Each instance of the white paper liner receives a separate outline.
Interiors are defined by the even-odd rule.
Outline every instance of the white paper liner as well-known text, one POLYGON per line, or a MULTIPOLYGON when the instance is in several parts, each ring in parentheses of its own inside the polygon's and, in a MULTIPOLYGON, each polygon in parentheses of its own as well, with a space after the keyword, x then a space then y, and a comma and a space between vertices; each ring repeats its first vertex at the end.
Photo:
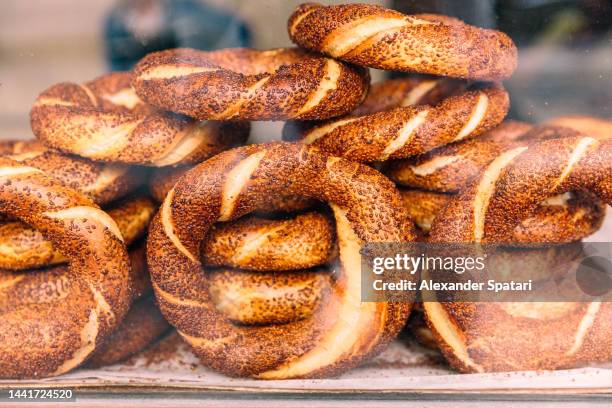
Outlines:
POLYGON ((612 364, 602 366, 568 370, 485 374, 458 374, 443 363, 438 353, 421 347, 410 341, 396 341, 382 355, 336 379, 266 381, 230 378, 203 367, 185 344, 174 333, 156 347, 132 359, 126 363, 94 370, 80 369, 63 376, 32 381, 0 381, 0 388, 32 386, 61 387, 146 387, 172 389, 189 389, 230 390, 260 392, 340 392, 420 391, 439 392, 569 392, 612 392, 612 364))

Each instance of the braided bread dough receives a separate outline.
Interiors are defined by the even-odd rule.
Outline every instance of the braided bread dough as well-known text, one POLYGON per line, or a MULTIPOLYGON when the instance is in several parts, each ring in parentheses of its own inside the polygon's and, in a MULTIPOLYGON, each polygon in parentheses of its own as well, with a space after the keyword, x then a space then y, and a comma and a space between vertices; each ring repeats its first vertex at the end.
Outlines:
MULTIPOLYGON (((19 270, 37 268, 66 262, 66 257, 55 247, 51 241, 45 238, 41 232, 20 221, 16 220, 3 223, 0 223, 0 269, 19 270)), ((147 197, 142 196, 129 199, 116 203, 107 210, 108 214, 115 222, 124 241, 128 245, 143 236, 155 211, 155 204, 147 197)))
POLYGON ((126 72, 105 75, 86 84, 60 83, 44 91, 37 99, 30 113, 32 130, 36 137, 47 145, 63 151, 95 160, 154 166, 158 167, 199 162, 224 150, 244 143, 248 137, 250 126, 245 123, 199 122, 176 115, 156 110, 146 105, 139 99, 130 86, 131 74, 126 72))
MULTIPOLYGON (((409 157, 426 152, 443 145, 479 135, 499 125, 506 115, 509 108, 509 98, 505 90, 496 84, 479 89, 469 90, 456 95, 450 96, 435 106, 424 105, 401 107, 386 111, 355 117, 350 116, 323 123, 298 136, 298 139, 307 144, 313 145, 333 155, 343 157, 354 161, 369 162, 409 157)), ((286 140, 294 139, 295 135, 285 133, 282 137, 286 140)))
POLYGON ((41 293, 26 291, 27 296, 15 296, 15 288, 20 282, 16 279, 2 285, 3 296, 0 301, 0 378, 27 378, 57 375, 67 372, 83 363, 114 330, 127 311, 131 295, 129 281, 129 259, 117 225, 89 199, 74 190, 66 188, 37 169, 0 157, 0 207, 4 213, 22 220, 48 237, 69 260, 67 278, 71 285, 66 291, 60 283, 50 286, 56 295, 49 298, 47 302, 40 302, 41 293), (18 298, 22 303, 16 304, 18 298))
POLYGON ((391 182, 371 168, 322 154, 319 150, 304 145, 278 144, 248 146, 223 153, 197 167, 180 179, 169 193, 151 226, 148 243, 148 262, 155 292, 163 314, 193 348, 205 364, 225 373, 236 376, 255 376, 268 379, 321 376, 344 371, 380 350, 393 338, 405 323, 411 305, 403 303, 360 303, 360 263, 359 248, 362 242, 400 242, 414 238, 414 233, 402 209, 399 195, 391 182), (231 220, 246 214, 261 206, 266 198, 281 193, 303 195, 333 203, 341 265, 329 296, 325 296, 309 318, 281 325, 255 326, 238 326, 216 309, 210 293, 211 279, 201 271, 197 253, 212 222, 231 220))
POLYGON ((427 14, 409 16, 377 5, 353 4, 326 6, 315 3, 304 3, 297 8, 288 20, 288 32, 292 41, 301 46, 347 62, 378 69, 422 73, 461 78, 495 81, 510 77, 517 65, 517 50, 510 37, 498 31, 478 28, 449 17, 427 14))
MULTIPOLYGON (((612 356, 612 341, 609 324, 612 319, 612 308, 609 303, 595 301, 582 303, 563 302, 551 303, 447 303, 425 302, 424 307, 428 321, 444 354, 455 368, 465 372, 554 369, 579 366, 589 362, 610 360, 612 356)), ((507 240, 518 223, 542 201, 552 194, 584 189, 593 192, 608 204, 612 203, 612 141, 578 136, 546 140, 526 147, 520 147, 507 151, 490 163, 480 177, 443 209, 434 222, 430 234, 430 242, 503 242, 507 240)))
POLYGON ((325 119, 348 113, 363 101, 369 87, 369 73, 363 69, 296 48, 262 51, 240 48, 207 52, 190 49, 174 49, 149 54, 135 66, 133 86, 140 97, 151 105, 200 119, 231 120, 248 120, 325 119))

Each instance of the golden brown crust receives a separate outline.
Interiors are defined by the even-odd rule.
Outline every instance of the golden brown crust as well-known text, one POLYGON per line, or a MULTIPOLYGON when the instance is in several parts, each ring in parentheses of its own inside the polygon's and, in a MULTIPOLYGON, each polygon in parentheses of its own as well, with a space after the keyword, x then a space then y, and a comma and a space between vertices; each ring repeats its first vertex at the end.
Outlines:
MULTIPOLYGON (((180 177, 192 168, 192 166, 172 168, 170 167, 156 169, 154 170, 149 183, 149 190, 154 199, 159 202, 163 202, 166 195, 176 183, 180 177)), ((259 214, 290 213, 305 210, 317 205, 316 200, 314 200, 299 196, 288 196, 281 194, 277 196, 269 197, 264 207, 257 210, 259 214)))
MULTIPOLYGON (((0 378, 21 378, 42 377, 62 374, 82 364, 114 330, 127 311, 131 295, 129 280, 129 262, 127 252, 114 222, 89 199, 76 191, 63 186, 39 170, 5 158, 0 158, 0 206, 3 212, 20 219, 40 231, 62 251, 69 260, 67 276, 70 287, 65 291, 58 291, 48 302, 23 304, 11 307, 11 302, 5 302, 6 307, 0 311, 0 378)), ((10 285, 2 285, 10 291, 10 285)))
MULTIPOLYGON (((345 118, 362 116, 389 110, 400 107, 420 105, 434 105, 439 103, 445 98, 463 91, 468 87, 469 82, 447 78, 441 78, 423 75, 413 75, 404 78, 390 79, 372 84, 364 101, 345 118)), ((303 135, 322 124, 317 121, 304 121, 294 120, 286 122, 282 130, 284 140, 290 140, 299 139, 303 135)))
POLYGON ((402 208, 399 194, 391 182, 372 168, 323 154, 316 148, 296 144, 274 143, 234 149, 216 156, 184 175, 170 192, 150 228, 147 252, 153 286, 163 314, 193 348, 205 365, 234 376, 254 376, 267 379, 323 376, 345 371, 380 350, 395 337, 405 322, 411 305, 404 303, 360 303, 360 263, 359 248, 363 242, 400 242, 414 239, 413 230, 402 208), (218 220, 234 219, 261 207, 267 198, 282 192, 291 195, 301 195, 332 203, 336 217, 340 262, 330 296, 323 297, 311 317, 282 325, 238 326, 217 310, 211 298, 209 276, 202 273, 197 254, 210 226, 218 220), (344 313, 351 313, 350 323, 343 318, 344 313))
POLYGON ((291 16, 288 22, 289 35, 293 42, 307 49, 314 50, 338 59, 359 65, 385 70, 413 72, 461 78, 495 81, 510 77, 517 66, 517 50, 511 39, 502 32, 474 27, 452 18, 430 14, 416 15, 406 15, 377 5, 353 4, 326 6, 315 3, 306 3, 298 7, 291 16))
POLYGON ((420 75, 413 75, 408 77, 393 79, 388 79, 371 85, 366 98, 363 103, 351 112, 351 116, 360 116, 388 110, 399 107, 422 105, 434 105, 440 103, 443 99, 455 94, 459 93, 467 88, 468 83, 464 81, 448 78, 443 78, 420 75))
POLYGON ((200 119, 231 120, 246 120, 325 119, 348 113, 364 100, 369 84, 369 73, 363 69, 296 48, 261 51, 243 48, 236 48, 207 52, 190 49, 174 49, 149 54, 138 63, 134 70, 133 86, 140 97, 154 106, 200 119))
MULTIPOLYGON (((390 159, 405 158, 426 152, 443 145, 479 135, 499 125, 505 117, 509 107, 509 100, 507 92, 501 86, 491 85, 480 89, 472 89, 447 98, 435 106, 424 105, 403 107, 358 117, 346 117, 323 123, 300 135, 298 139, 307 144, 311 144, 331 154, 360 162, 384 161, 390 159)), ((282 137, 286 140, 293 139, 293 135, 286 133, 282 137)))
POLYGON ((223 266, 260 271, 280 271, 305 269, 324 264, 330 260, 335 251, 335 234, 333 226, 325 215, 315 212, 311 212, 291 218, 282 220, 273 220, 254 217, 245 217, 230 223, 217 224, 213 226, 202 246, 201 260, 204 264, 210 266, 223 266))
MULTIPOLYGON (((0 269, 19 270, 37 268, 66 262, 66 257, 55 247, 51 241, 45 238, 41 232, 29 226, 23 222, 18 220, 0 224, 0 269)), ((155 206, 150 198, 142 196, 124 200, 115 204, 108 209, 108 214, 116 223, 125 243, 129 245, 143 235, 155 211, 155 206)))
MULTIPOLYGON (((528 246, 544 244, 573 242, 585 238, 599 230, 605 217, 606 207, 603 202, 590 194, 580 191, 549 197, 540 204, 529 217, 525 218, 514 230, 512 237, 512 246, 528 246)), ((419 228, 428 233, 437 215, 453 199, 454 195, 429 191, 415 190, 401 190, 403 201, 410 216, 419 228)))
POLYGON ((312 315, 323 297, 328 295, 331 285, 331 279, 330 274, 323 270, 281 272, 261 272, 257 273, 235 270, 227 270, 223 269, 211 273, 210 294, 217 310, 221 312, 230 320, 239 324, 256 325, 284 324, 308 318, 312 315))
POLYGON ((199 122, 148 107, 138 98, 130 86, 131 73, 121 72, 104 75, 86 84, 63 83, 57 84, 44 91, 37 99, 30 113, 32 130, 39 140, 54 148, 94 160, 153 166, 164 166, 197 163, 222 151, 246 142, 250 128, 248 123, 199 122))
POLYGON ((113 334, 109 338, 87 362, 87 367, 94 368, 106 366, 115 364, 125 360, 137 353, 141 352, 169 331, 170 327, 155 304, 155 298, 153 296, 134 302, 124 319, 113 334))
POLYGON ((145 178, 145 172, 140 168, 119 164, 112 164, 98 163, 77 156, 64 154, 48 149, 37 140, 19 141, 9 140, 0 142, 0 154, 7 156, 11 159, 42 170, 68 187, 76 189, 90 196, 97 204, 102 205, 122 197, 142 184, 145 178))
POLYGON ((43 152, 48 150, 41 142, 35 139, 29 139, 25 140, 0 140, 0 156, 13 155, 20 155, 24 153, 43 152))
POLYGON ((567 115, 550 119, 543 123, 546 125, 567 127, 576 130, 584 135, 599 138, 612 138, 612 120, 583 115, 567 115))
MULTIPOLYGON (((462 371, 470 372, 479 371, 533 370, 575 367, 591 362, 609 361, 612 357, 612 341, 609 324, 612 319, 612 304, 593 301, 584 303, 561 302, 536 304, 482 303, 446 303, 426 302, 424 306, 430 325, 434 330, 440 347, 453 366, 462 371)), ((509 240, 516 225, 533 211, 541 201, 551 194, 558 194, 575 190, 588 190, 596 194, 608 204, 612 203, 612 140, 578 136, 547 140, 506 152, 491 163, 478 179, 448 204, 437 217, 430 234, 430 242, 504 242, 509 240)))
POLYGON ((460 190, 488 164, 503 151, 509 149, 518 138, 530 129, 531 125, 521 122, 509 121, 503 123, 475 139, 466 140, 440 147, 418 156, 405 159, 395 160, 387 162, 383 171, 387 176, 400 185, 428 190, 444 192, 456 192, 460 190))

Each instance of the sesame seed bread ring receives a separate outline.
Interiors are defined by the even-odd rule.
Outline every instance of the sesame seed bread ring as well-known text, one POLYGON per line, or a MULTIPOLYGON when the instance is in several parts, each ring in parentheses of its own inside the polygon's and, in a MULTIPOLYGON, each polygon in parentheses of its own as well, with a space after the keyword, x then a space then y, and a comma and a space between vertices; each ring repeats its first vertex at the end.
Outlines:
POLYGON ((129 280, 130 265, 125 245, 114 221, 88 198, 76 191, 63 186, 39 170, 5 158, 0 158, 0 207, 3 212, 20 219, 43 233, 69 259, 68 278, 73 287, 61 299, 43 303, 29 303, 2 311, 0 321, 0 378, 28 378, 58 375, 69 371, 83 363, 114 330, 128 309, 131 295, 129 280))
MULTIPOLYGON (((149 183, 149 191, 153 197, 158 202, 163 202, 167 194, 176 183, 180 177, 194 166, 184 166, 175 168, 169 167, 159 168, 154 170, 149 183)), ((287 196, 282 194, 274 197, 269 197, 264 208, 257 209, 257 212, 262 214, 289 213, 305 210, 310 208, 316 205, 316 201, 299 196, 287 196)))
POLYGON ((144 182, 145 172, 140 168, 121 164, 96 162, 76 156, 64 154, 34 145, 29 148, 21 148, 21 152, 8 155, 10 159, 18 161, 27 166, 38 168, 68 187, 76 189, 89 196, 99 205, 103 205, 122 197, 138 187, 144 182))
POLYGON ((245 217, 233 222, 217 224, 212 227, 207 238, 203 243, 201 257, 203 263, 208 266, 223 266, 260 271, 280 271, 305 269, 326 263, 335 252, 335 233, 330 221, 325 215, 315 212, 311 212, 288 219, 272 220, 254 217, 245 217))
POLYGON ((138 63, 134 70, 133 86, 140 97, 151 105, 199 119, 231 120, 277 120, 296 119, 309 120, 330 118, 348 113, 363 101, 369 86, 369 74, 367 70, 344 63, 296 48, 289 48, 261 51, 243 48, 234 48, 208 52, 189 49, 172 49, 149 54, 138 63))
MULTIPOLYGON (((87 362, 88 366, 109 365, 124 359, 139 351, 158 338, 170 327, 164 321, 154 304, 153 298, 150 296, 143 301, 132 304, 124 319, 117 329, 103 345, 99 346, 93 356, 87 362)), ((66 265, 40 270, 32 270, 16 272, 0 270, 0 312, 4 312, 29 303, 48 303, 54 300, 61 300, 72 288, 69 272, 66 265)), ((151 287, 146 269, 144 245, 141 249, 130 251, 131 269, 131 276, 133 284, 133 297, 136 301, 145 294, 152 294, 151 287), (137 288, 142 280, 147 282, 148 289, 137 288)))
POLYGON ((388 110, 399 107, 422 105, 434 105, 440 102, 445 98, 453 94, 459 93, 467 88, 468 83, 464 81, 448 78, 442 78, 419 75, 414 75, 404 78, 390 79, 372 84, 366 98, 361 105, 351 112, 351 116, 359 116, 388 110))
MULTIPOLYGON (((357 117, 347 117, 323 123, 298 136, 302 142, 316 146, 333 155, 361 162, 382 161, 409 157, 426 152, 443 145, 479 135, 499 125, 507 114, 509 107, 508 93, 499 85, 490 85, 480 89, 473 89, 451 96, 434 106, 425 105, 401 107, 390 110, 357 117)), ((293 134, 283 134, 285 140, 292 139, 293 134)))
MULTIPOLYGON (((440 103, 443 99, 467 89, 468 83, 464 81, 447 78, 439 78, 422 75, 413 75, 405 78, 391 79, 375 83, 371 85, 365 100, 345 118, 362 116, 389 110, 400 107, 420 105, 432 105, 440 103)), ((317 121, 304 121, 294 120, 285 122, 282 132, 284 140, 293 140, 322 124, 317 121)))
MULTIPOLYGON (((0 223, 0 268, 12 270, 22 270, 42 267, 66 262, 66 258, 57 247, 40 232, 20 220, 0 223)), ((139 238, 144 234, 156 208, 154 203, 147 197, 142 196, 124 200, 107 209, 108 214, 116 224, 119 232, 127 246, 139 238)))
MULTIPOLYGON (((560 194, 549 197, 540 204, 529 217, 523 219, 519 225, 514 229, 512 241, 513 246, 531 246, 535 244, 552 243, 567 243, 582 239, 596 232, 602 225, 606 212, 605 204, 591 195, 580 191, 560 194)), ((401 190, 402 197, 407 211, 418 227, 426 233, 428 233, 437 215, 456 195, 428 191, 414 190, 401 190)))
POLYGON ((570 115, 553 118, 545 122, 545 124, 553 126, 564 126, 576 130, 584 135, 599 138, 612 138, 612 120, 608 119, 608 120, 595 117, 580 115, 570 115))
POLYGON ((517 67, 517 50, 511 39, 502 32, 470 26, 456 19, 432 14, 406 15, 377 5, 353 4, 326 6, 315 3, 307 3, 299 6, 288 20, 288 30, 291 40, 302 47, 323 53, 337 59, 363 66, 386 70, 423 73, 451 77, 493 81, 510 77, 517 67))
POLYGON ((297 271, 277 273, 273 272, 262 272, 258 273, 235 270, 219 270, 211 273, 211 279, 210 294, 217 310, 221 312, 230 320, 238 324, 257 325, 284 324, 304 319, 311 316, 323 297, 327 295, 331 285, 331 275, 322 270, 297 271))
POLYGON ((60 83, 45 90, 37 99, 30 113, 32 130, 36 137, 47 145, 60 150, 94 160, 126 163, 158 167, 199 162, 224 150, 244 143, 248 137, 250 126, 246 123, 200 122, 173 114, 156 110, 144 104, 136 95, 130 85, 131 73, 120 72, 105 75, 83 85, 71 83, 60 83))
POLYGON ((272 143, 233 149, 206 161, 184 175, 169 193, 150 227, 147 252, 152 282, 162 313, 192 347, 204 364, 229 375, 273 379, 322 376, 337 374, 355 366, 368 357, 382 350, 397 334, 404 324, 411 307, 410 303, 360 303, 360 248, 363 242, 401 242, 415 239, 412 227, 402 208, 400 196, 392 182, 370 167, 327 155, 314 148, 300 144, 272 143), (202 273, 199 258, 199 248, 213 222, 236 219, 262 206, 267 198, 282 192, 289 195, 300 195, 331 203, 336 219, 340 266, 330 292, 309 318, 281 325, 255 326, 236 325, 216 308, 210 294, 210 276, 202 273))
MULTIPOLYGON (((612 303, 594 301, 578 303, 567 302, 543 303, 448 303, 426 302, 424 308, 430 325, 443 352, 453 366, 462 371, 474 372, 556 369, 579 366, 592 362, 602 362, 612 360, 612 339, 610 328, 612 317, 612 303)), ((612 139, 600 140, 590 137, 566 137, 544 141, 528 146, 509 150, 490 163, 480 177, 445 207, 435 220, 430 233, 430 242, 504 242, 511 239, 512 232, 518 223, 533 211, 542 200, 551 195, 576 190, 590 190, 608 204, 612 204, 612 139)))
POLYGON ((383 171, 387 176, 400 185, 428 190, 444 192, 458 192, 489 163, 502 152, 510 147, 514 141, 530 129, 531 125, 521 122, 509 121, 503 123, 475 139, 471 139, 439 147, 424 154, 406 159, 395 160, 387 162, 383 171))

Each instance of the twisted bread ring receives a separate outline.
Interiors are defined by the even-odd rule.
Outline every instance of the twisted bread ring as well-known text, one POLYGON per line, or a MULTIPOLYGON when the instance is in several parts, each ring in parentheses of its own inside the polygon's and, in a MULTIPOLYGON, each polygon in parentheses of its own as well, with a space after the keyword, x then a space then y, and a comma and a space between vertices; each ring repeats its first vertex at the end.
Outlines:
MULTIPOLYGON (((356 161, 365 162, 381 161, 412 156, 429 151, 439 146, 479 135, 501 123, 509 108, 508 95, 504 89, 494 84, 481 89, 471 90, 447 98, 437 105, 433 106, 424 105, 403 107, 358 117, 347 117, 323 123, 298 137, 302 142, 316 146, 331 154, 356 161)), ((294 139, 294 135, 283 133, 284 140, 294 139)))
MULTIPOLYGON (((0 268, 12 270, 20 270, 36 268, 66 262, 66 257, 55 247, 53 243, 45 238, 41 232, 18 220, 0 224, 0 268)), ((129 245, 143 235, 155 211, 155 204, 148 198, 143 196, 124 200, 114 205, 108 209, 108 215, 114 220, 125 243, 129 245)))
MULTIPOLYGON (((585 256, 584 249, 581 242, 576 241, 567 244, 536 248, 515 248, 505 251, 499 251, 491 254, 488 264, 494 266, 495 270, 489 269, 491 278, 501 282, 526 280, 541 281, 550 281, 553 275, 562 280, 567 273, 569 265, 585 256)), ((433 332, 427 325, 422 303, 415 303, 407 326, 420 344, 431 349, 439 349, 433 332)))
POLYGON ((405 78, 390 79, 372 84, 364 102, 351 112, 351 116, 360 116, 393 109, 398 107, 402 107, 420 105, 434 105, 439 103, 445 98, 463 91, 467 88, 467 82, 448 78, 440 78, 434 77, 413 75, 405 78))
POLYGON ((62 374, 80 365, 116 327, 128 309, 130 298, 129 272, 130 266, 124 243, 115 223, 107 214, 98 209, 92 201, 81 194, 58 183, 39 170, 5 158, 0 158, 0 207, 3 212, 22 220, 43 233, 69 260, 68 277, 72 284, 71 290, 63 293, 63 299, 42 303, 31 303, 15 306, 10 303, 0 313, 0 377, 7 378, 41 377, 62 374))
POLYGON ((329 261, 335 250, 335 239, 333 227, 325 216, 316 212, 310 212, 290 219, 282 220, 270 220, 252 217, 246 217, 231 223, 219 224, 212 227, 209 235, 202 245, 202 260, 204 264, 211 266, 225 266, 260 271, 277 271, 305 269, 324 264, 329 261))
POLYGON ((151 105, 200 119, 232 120, 236 119, 245 120, 325 119, 348 113, 363 101, 369 87, 369 74, 366 70, 296 48, 262 51, 240 48, 207 52, 190 49, 174 49, 149 54, 136 64, 133 85, 138 95, 151 105))
MULTIPOLYGON (((586 193, 578 191, 556 195, 542 201, 530 216, 522 220, 513 231, 512 240, 513 246, 531 246, 546 243, 567 243, 582 239, 596 232, 601 226, 605 217, 606 209, 605 204, 586 193)), ((402 190, 401 194, 407 211, 418 227, 426 233, 429 231, 436 217, 449 202, 453 199, 454 195, 428 191, 412 190, 402 190)))
MULTIPOLYGON (((434 105, 440 103, 443 99, 466 90, 468 84, 464 81, 447 78, 438 78, 421 75, 414 75, 403 78, 386 80, 372 84, 366 97, 362 104, 352 111, 348 116, 357 117, 389 110, 400 107, 420 105, 434 105)), ((321 124, 316 121, 303 121, 295 120, 286 122, 283 128, 283 139, 291 140, 309 132, 321 124)))
POLYGON ((489 163, 502 152, 510 148, 514 142, 532 127, 526 123, 507 121, 477 138, 463 141, 439 147, 424 154, 406 159, 395 160, 387 162, 383 171, 387 176, 400 185, 441 192, 458 192, 489 163))
POLYGON ((27 166, 38 168, 68 187, 76 189, 91 197, 97 204, 102 205, 118 199, 136 188, 143 183, 145 174, 141 169, 121 164, 111 164, 99 163, 75 156, 62 154, 48 149, 35 140, 30 141, 6 141, 0 142, 0 151, 3 155, 7 155, 10 159, 18 161, 27 166))
POLYGON ((397 333, 404 324, 410 309, 408 303, 360 303, 360 260, 359 249, 362 242, 402 242, 415 236, 402 208, 399 195, 393 184, 374 169, 323 154, 317 149, 303 145, 275 143, 266 145, 254 145, 225 152, 203 163, 184 175, 168 194, 160 211, 151 224, 148 243, 148 262, 155 292, 163 314, 191 346, 206 365, 230 375, 255 376, 268 379, 318 376, 342 372, 382 349, 397 333), (197 254, 212 222, 234 219, 261 207, 267 198, 281 192, 291 195, 302 195, 331 203, 336 217, 341 267, 329 296, 325 297, 310 318, 282 325, 258 326, 237 326, 215 308, 210 292, 210 278, 202 273, 197 254))
MULTIPOLYGON (((149 190, 154 199, 158 202, 163 202, 167 194, 177 182, 179 178, 194 166, 183 167, 171 168, 172 167, 159 168, 154 170, 149 183, 149 190)), ((287 196, 282 194, 274 197, 270 197, 266 204, 265 208, 261 208, 256 212, 265 214, 281 212, 282 213, 288 213, 305 210, 316 205, 316 201, 299 196, 287 196)))
MULTIPOLYGON (((424 306, 428 321, 444 354, 455 368, 468 372, 552 369, 577 366, 589 362, 610 360, 612 356, 612 341, 609 324, 612 319, 612 304, 595 301, 588 303, 563 302, 538 304, 488 303, 448 303, 426 302, 424 306)), ((608 204, 612 203, 612 139, 600 140, 590 137, 568 137, 548 140, 526 147, 519 147, 505 152, 490 164, 478 179, 445 207, 435 220, 430 235, 431 242, 503 242, 508 240, 517 224, 548 196, 574 190, 588 190, 596 194, 608 204)))
POLYGON ((359 65, 386 70, 424 73, 445 76, 493 81, 510 77, 517 65, 517 50, 510 37, 498 31, 474 27, 455 19, 437 15, 407 15, 375 5, 357 4, 326 6, 314 3, 307 3, 299 6, 290 17, 288 24, 289 36, 293 42, 307 49, 314 50, 338 59, 359 65))
POLYGON ((60 83, 44 91, 37 99, 31 111, 31 124, 34 134, 48 146, 94 160, 118 162, 151 166, 166 166, 199 162, 224 150, 244 143, 248 136, 250 126, 246 123, 199 122, 153 109, 141 102, 130 86, 131 73, 122 72, 105 75, 83 85, 71 83, 60 83))

